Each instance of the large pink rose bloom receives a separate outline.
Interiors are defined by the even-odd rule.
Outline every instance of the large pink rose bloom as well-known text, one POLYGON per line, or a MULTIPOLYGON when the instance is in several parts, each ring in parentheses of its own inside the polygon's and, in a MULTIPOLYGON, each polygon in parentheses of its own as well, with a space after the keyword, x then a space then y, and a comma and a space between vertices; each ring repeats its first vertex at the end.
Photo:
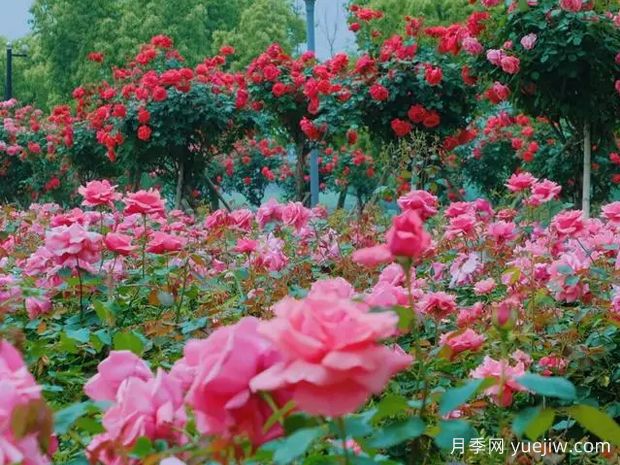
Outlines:
POLYGON ((122 382, 116 394, 115 403, 105 412, 102 422, 106 432, 96 435, 87 449, 87 454, 93 462, 101 462, 107 465, 122 463, 116 460, 119 446, 124 448, 126 452, 132 449, 139 437, 146 437, 153 441, 160 439, 168 441, 172 445, 183 445, 186 441, 183 431, 187 420, 184 407, 184 399, 182 386, 176 379, 160 369, 154 378, 146 380, 136 377, 129 377, 122 382))
POLYGON ((437 213, 438 199, 437 197, 424 190, 414 190, 398 198, 398 205, 403 210, 414 210, 420 217, 424 221, 433 216, 437 213))
POLYGON ((295 404, 302 410, 314 415, 341 416, 355 411, 373 394, 381 392, 391 376, 407 367, 412 362, 409 355, 393 351, 379 342, 395 334, 398 317, 392 313, 370 313, 363 306, 331 294, 324 296, 314 294, 301 301, 287 297, 274 306, 275 319, 260 324, 259 331, 272 341, 280 350, 285 359, 253 378, 250 384, 253 390, 271 391, 291 387, 295 404))
POLYGON ((119 388, 123 381, 132 377, 138 378, 146 381, 153 378, 153 374, 145 362, 130 351, 125 350, 110 352, 109 356, 98 365, 98 372, 84 385, 84 392, 92 399, 98 401, 114 401, 119 388))
POLYGON ((620 201, 617 201, 606 205, 602 207, 602 216, 608 220, 612 225, 616 226, 620 226, 620 201))
POLYGON ((151 239, 147 245, 147 252, 157 254, 161 254, 181 251, 187 241, 184 238, 159 231, 154 231, 151 239))
POLYGON ((84 186, 80 186, 78 190, 79 194, 83 196, 84 198, 82 205, 94 207, 105 205, 111 207, 113 206, 113 202, 120 198, 120 194, 115 191, 116 186, 110 184, 110 182, 106 180, 94 181, 89 182, 84 186))
MULTIPOLYGON (((170 373, 189 389, 185 401, 194 409, 197 429, 203 434, 223 436, 227 439, 239 434, 245 434, 255 446, 282 435, 283 431, 279 424, 275 425, 268 431, 263 431, 264 424, 274 412, 262 397, 250 390, 250 380, 280 360, 280 356, 271 343, 257 332, 258 320, 247 316, 234 325, 219 328, 205 340, 190 340, 184 348, 184 357, 177 362, 170 373)), ((276 388, 272 393, 275 403, 282 406, 291 398, 286 391, 276 388)))
POLYGON ((125 215, 139 214, 163 216, 165 208, 163 200, 161 198, 159 191, 152 189, 147 190, 141 190, 137 192, 128 194, 123 200, 126 206, 124 211, 125 215))
POLYGON ((70 226, 59 226, 46 232, 45 239, 45 247, 53 256, 53 260, 58 266, 74 269, 80 268, 90 272, 94 272, 93 264, 97 262, 101 259, 101 236, 95 232, 90 232, 78 223, 75 223, 70 226))
POLYGON ((308 222, 312 215, 312 211, 304 206, 301 202, 293 202, 281 206, 281 217, 284 224, 295 227, 296 230, 301 230, 308 222))
POLYGON ((20 354, 12 345, 0 339, 0 464, 46 465, 50 463, 46 455, 39 450, 37 433, 31 433, 20 439, 14 437, 11 424, 13 411, 16 407, 41 398, 40 389, 32 376, 28 371, 20 354))
POLYGON ((412 210, 407 210, 394 218, 391 229, 387 232, 386 237, 388 247, 392 255, 412 258, 416 258, 422 255, 429 247, 432 239, 424 229, 424 225, 418 214, 412 210))
POLYGON ((537 182, 537 178, 534 177, 531 173, 527 172, 522 172, 520 173, 515 173, 510 177, 505 185, 512 192, 520 192, 525 190, 533 186, 537 182))
POLYGON ((256 219, 258 223, 260 228, 262 229, 270 222, 274 222, 281 221, 282 217, 282 206, 275 199, 271 198, 264 204, 259 207, 256 214, 256 219))
POLYGON ((503 407, 508 407, 512 403, 513 393, 519 391, 527 390, 517 382, 515 379, 525 374, 525 368, 523 362, 518 362, 515 366, 511 366, 506 360, 497 361, 486 355, 481 365, 471 372, 470 376, 475 379, 494 378, 496 383, 484 391, 486 395, 491 396, 495 403, 503 407))

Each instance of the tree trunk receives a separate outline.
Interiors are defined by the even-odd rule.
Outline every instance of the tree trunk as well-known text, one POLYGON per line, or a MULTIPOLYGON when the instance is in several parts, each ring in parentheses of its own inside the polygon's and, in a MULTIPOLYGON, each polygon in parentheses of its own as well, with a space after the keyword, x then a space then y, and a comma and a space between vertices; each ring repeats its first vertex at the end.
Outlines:
POLYGON ((586 218, 590 218, 591 192, 591 130, 590 123, 586 122, 584 126, 583 166, 582 197, 582 210, 583 214, 586 218))
POLYGON ((305 198, 307 189, 305 179, 305 165, 304 142, 297 144, 297 151, 296 174, 296 192, 298 201, 303 202, 305 198))
POLYGON ((219 209, 220 200, 228 212, 232 211, 231 207, 217 188, 217 187, 211 180, 205 172, 205 178, 209 187, 210 195, 211 206, 213 210, 219 209))
POLYGON ((347 183, 340 191, 337 203, 337 209, 342 209, 344 208, 348 190, 348 185, 347 183))
POLYGON ((179 209, 181 206, 183 192, 184 174, 184 168, 185 164, 183 160, 180 163, 179 170, 177 174, 177 181, 175 199, 175 209, 179 209))

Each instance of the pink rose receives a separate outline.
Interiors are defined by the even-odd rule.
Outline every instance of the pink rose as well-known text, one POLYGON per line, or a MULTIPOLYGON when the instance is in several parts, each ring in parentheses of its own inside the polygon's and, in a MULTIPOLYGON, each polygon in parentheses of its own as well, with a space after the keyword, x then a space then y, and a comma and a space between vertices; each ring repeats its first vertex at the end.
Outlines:
POLYGON ((35 430, 20 438, 15 437, 11 428, 11 424, 15 408, 41 399, 41 389, 29 372, 19 352, 8 342, 0 339, 0 463, 7 465, 21 463, 25 465, 47 465, 51 463, 47 455, 47 451, 42 451, 39 446, 39 440, 51 440, 52 438, 46 438, 38 437, 41 432, 37 430, 39 425, 35 424, 29 426, 35 426, 35 430))
POLYGON ((535 33, 531 33, 524 36, 523 36, 520 42, 524 49, 529 50, 531 50, 535 45, 537 40, 537 36, 535 33))
POLYGON ((505 185, 512 192, 520 192, 525 190, 529 188, 537 182, 537 178, 534 177, 531 173, 527 172, 522 172, 520 173, 515 173, 510 177, 505 185))
POLYGON ((315 295, 324 297, 330 295, 340 298, 350 298, 354 296, 355 290, 353 286, 345 279, 341 277, 320 280, 313 283, 308 294, 310 297, 315 295))
POLYGON ((502 50, 493 49, 489 49, 486 54, 487 60, 492 64, 496 66, 500 66, 501 64, 502 57, 506 56, 502 50))
POLYGON ((423 315, 428 315, 438 320, 442 320, 451 314, 455 313, 457 309, 456 300, 455 296, 446 293, 442 291, 437 292, 432 292, 424 294, 418 301, 415 306, 416 312, 423 315))
POLYGON ((563 375, 568 364, 568 363, 564 358, 556 356, 545 356, 540 359, 538 363, 541 370, 541 375, 546 376, 563 375))
POLYGON ((277 346, 284 359, 258 375, 250 383, 253 390, 272 391, 276 389, 291 388, 293 399, 301 410, 314 415, 341 416, 353 412, 365 402, 371 394, 381 392, 391 376, 407 367, 411 361, 411 356, 393 351, 379 342, 395 334, 398 317, 392 313, 371 313, 362 306, 347 299, 338 298, 333 295, 323 296, 313 295, 301 300, 287 297, 274 306, 275 319, 260 324, 259 330, 277 346))
POLYGON ((509 74, 515 74, 519 72, 520 66, 520 61, 517 57, 509 56, 503 56, 501 59, 500 65, 503 71, 509 74))
POLYGON ((516 238, 516 225, 511 222, 502 221, 498 221, 488 225, 486 231, 488 235, 495 243, 500 245, 513 240, 516 238))
POLYGON ((387 244, 392 255, 412 258, 416 258, 422 255, 430 246, 431 238, 424 229, 424 225, 418 214, 412 210, 407 210, 394 218, 392 222, 392 226, 386 235, 387 244))
POLYGON ((486 355, 481 365, 471 372, 471 377, 476 379, 495 378, 495 384, 485 390, 485 394, 492 397, 497 404, 503 407, 508 407, 512 402, 513 393, 519 391, 527 390, 515 380, 526 373, 523 364, 519 362, 516 366, 511 366, 506 360, 497 361, 486 355))
POLYGON ((357 264, 368 267, 373 267, 392 262, 394 257, 386 244, 382 244, 374 246, 360 249, 352 253, 352 260, 357 264))
POLYGON ((26 310, 30 319, 34 319, 43 314, 46 314, 50 312, 52 308, 52 304, 50 298, 44 298, 28 297, 25 301, 26 310))
POLYGON ((461 46, 466 52, 472 55, 477 55, 481 54, 484 50, 483 46, 480 43, 475 37, 466 37, 462 42, 461 46))
POLYGON ((111 185, 109 181, 105 180, 100 181, 92 181, 87 183, 86 186, 80 186, 78 190, 79 194, 83 196, 84 198, 82 205, 94 207, 105 205, 109 207, 113 207, 113 202, 120 199, 120 194, 115 191, 116 186, 111 185))
POLYGON ((454 359, 459 353, 466 351, 470 351, 474 352, 479 350, 484 342, 485 337, 468 328, 467 330, 454 331, 440 336, 440 344, 449 348, 450 356, 450 360, 454 359))
POLYGON ((165 440, 172 446, 181 446, 187 441, 183 432, 187 420, 185 412, 183 391, 181 385, 176 379, 160 369, 154 377, 145 380, 139 377, 130 376, 121 384, 116 393, 113 404, 104 414, 102 421, 105 432, 94 437, 87 449, 87 456, 93 463, 102 462, 107 465, 113 465, 124 462, 120 459, 130 452, 140 437, 146 437, 152 441, 165 440))
POLYGON ((131 245, 131 236, 119 233, 111 233, 106 234, 103 241, 107 249, 120 255, 126 256, 130 254, 136 247, 131 245))
POLYGON ((256 219, 258 223, 260 228, 263 229, 268 223, 273 222, 282 221, 282 206, 275 199, 271 198, 264 204, 259 207, 256 214, 256 219))
POLYGON ((550 201, 558 197, 560 193, 562 188, 557 184, 549 180, 544 180, 534 184, 531 190, 532 194, 527 200, 527 204, 537 206, 550 201))
POLYGON ((474 285, 474 291, 476 295, 480 295, 487 294, 493 291, 496 286, 496 281, 492 278, 487 278, 487 279, 479 281, 474 285))
POLYGON ((293 202, 285 204, 281 208, 281 216, 284 224, 295 227, 296 230, 301 230, 308 222, 308 221, 312 216, 312 212, 300 202, 293 202))
POLYGON ((185 238, 169 234, 159 231, 152 232, 152 237, 148 242, 146 251, 150 253, 161 254, 181 251, 187 242, 185 238))
POLYGON ((90 232, 78 223, 74 223, 70 226, 59 226, 50 230, 45 233, 45 246, 52 255, 55 263, 62 267, 74 269, 80 268, 90 272, 95 271, 92 265, 101 260, 101 236, 95 232, 90 232))
POLYGON ((234 228, 241 231, 249 231, 252 227, 252 223, 254 216, 251 210, 245 209, 238 209, 230 213, 229 218, 234 228))
POLYGON ((603 206, 601 210, 602 210, 602 216, 613 225, 620 226, 620 200, 603 206))
POLYGON ((582 8, 583 4, 583 0, 560 0, 560 8, 561 8, 566 11, 575 12, 579 12, 582 8))
POLYGON ((141 190, 137 192, 128 194, 123 200, 126 206, 124 211, 125 215, 138 214, 163 216, 165 208, 163 200, 161 198, 159 191, 152 189, 147 190, 141 190))
POLYGON ((403 210, 414 210, 420 217, 424 221, 433 216, 437 213, 438 202, 438 198, 429 192, 422 190, 414 190, 398 198, 398 205, 403 210))
MULTIPOLYGON (((263 431, 263 426, 273 413, 272 409, 262 397, 250 389, 251 380, 255 379, 279 361, 281 357, 269 341, 257 332, 259 321, 252 317, 245 317, 234 325, 219 328, 206 339, 189 341, 185 346, 184 357, 175 364, 171 372, 172 376, 180 380, 181 384, 189 387, 186 400, 195 412, 197 430, 203 434, 218 435, 228 438, 244 433, 256 447, 283 434, 282 427, 277 423, 268 431, 263 431)), ((277 388, 270 393, 277 405, 282 406, 289 400, 290 396, 285 389, 277 388)))
POLYGON ((121 351, 111 351, 108 357, 100 363, 97 368, 97 374, 90 378, 84 387, 84 392, 92 399, 96 401, 114 401, 118 390, 123 382, 130 378, 138 378, 146 381, 153 378, 153 374, 145 362, 130 351, 123 350, 121 351))
POLYGON ((569 210, 557 214, 553 219, 550 225, 550 229, 556 232, 561 237, 568 237, 566 236, 574 237, 582 231, 583 231, 585 226, 583 217, 583 213, 579 210, 569 210))
POLYGON ((233 250, 238 253, 248 253, 248 254, 253 252, 257 249, 258 245, 258 241, 246 238, 239 238, 233 250))

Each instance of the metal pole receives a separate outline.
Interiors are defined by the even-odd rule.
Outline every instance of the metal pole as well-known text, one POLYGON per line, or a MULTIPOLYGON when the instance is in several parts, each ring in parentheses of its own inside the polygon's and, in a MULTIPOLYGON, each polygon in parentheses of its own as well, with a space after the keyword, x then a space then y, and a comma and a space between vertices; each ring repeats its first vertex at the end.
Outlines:
POLYGON ((6 72, 5 91, 4 100, 7 101, 12 98, 12 60, 13 58, 12 43, 8 42, 6 46, 6 72))
MULTIPOLYGON (((319 201, 319 179, 318 156, 317 150, 313 149, 310 154, 310 172, 311 208, 317 205, 319 201)), ((315 4, 316 0, 305 0, 306 6, 307 34, 307 49, 314 52, 316 50, 315 37, 315 4)))

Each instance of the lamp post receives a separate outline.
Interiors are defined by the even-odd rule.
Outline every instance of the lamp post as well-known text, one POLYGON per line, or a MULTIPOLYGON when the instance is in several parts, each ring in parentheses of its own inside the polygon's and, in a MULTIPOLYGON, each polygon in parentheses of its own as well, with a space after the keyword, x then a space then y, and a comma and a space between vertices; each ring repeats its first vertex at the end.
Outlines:
MULTIPOLYGON (((310 154, 310 190, 311 192, 310 203, 312 207, 316 206, 319 201, 319 180, 318 157, 317 149, 313 148, 310 154)), ((315 52, 316 48, 315 39, 315 6, 316 0, 305 0, 306 8, 307 36, 307 47, 308 51, 315 52)))
POLYGON ((27 57, 27 53, 13 53, 13 46, 11 42, 7 42, 6 49, 6 72, 5 89, 4 100, 6 101, 11 99, 13 95, 12 90, 12 65, 14 57, 27 57))

